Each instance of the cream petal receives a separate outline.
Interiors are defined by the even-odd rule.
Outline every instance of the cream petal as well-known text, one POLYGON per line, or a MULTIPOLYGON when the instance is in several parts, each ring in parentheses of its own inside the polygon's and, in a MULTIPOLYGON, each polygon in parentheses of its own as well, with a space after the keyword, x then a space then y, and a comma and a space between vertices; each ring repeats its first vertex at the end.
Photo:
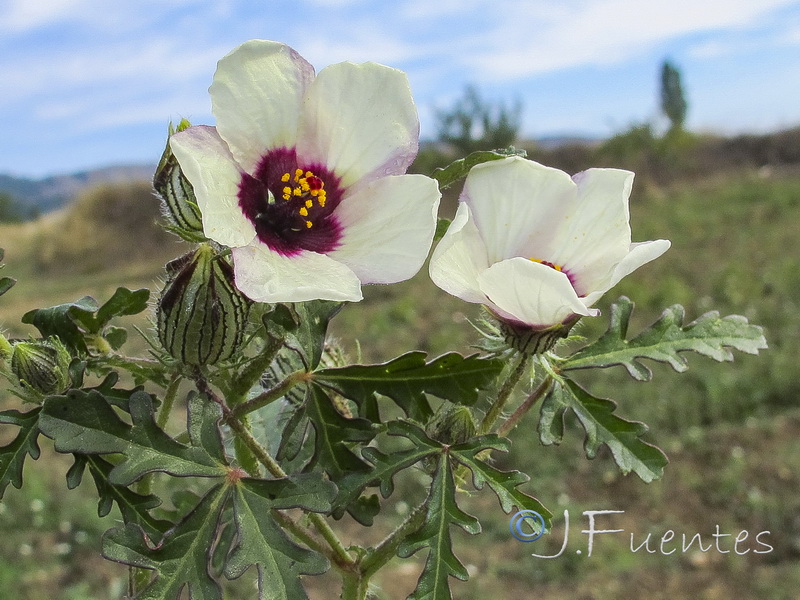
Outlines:
POLYGON ((607 284, 601 288, 589 294, 584 298, 584 302, 589 306, 593 304, 606 292, 613 287, 626 276, 645 264, 657 258, 666 252, 670 248, 671 244, 669 240, 656 240, 654 241, 634 243, 630 245, 630 251, 615 267, 607 284))
POLYGON ((568 269, 574 280, 578 293, 584 294, 602 287, 609 281, 614 267, 628 253, 631 242, 628 202, 634 177, 632 172, 615 169, 589 169, 572 177, 578 187, 578 201, 573 214, 565 226, 558 233, 555 243, 555 252, 549 260, 568 269))
POLYGON ((517 320, 532 326, 545 328, 562 322, 571 315, 596 316, 598 311, 587 307, 576 294, 566 275, 550 267, 522 258, 517 257, 494 264, 479 276, 479 283, 482 291, 498 309, 517 320))
POLYGON ((408 279, 418 272, 428 255, 436 227, 438 206, 441 195, 435 181, 422 175, 402 175, 382 178, 359 187, 355 192, 344 197, 334 214, 344 229, 339 248, 329 253, 330 257, 343 263, 353 270, 363 283, 393 283, 408 279))
POLYGON ((305 93, 314 78, 314 68, 294 50, 283 44, 262 40, 251 40, 241 45, 220 60, 209 91, 219 134, 228 144, 234 157, 245 170, 251 174, 266 151, 274 148, 295 146, 299 119, 305 93))
POLYGON ((227 146, 212 126, 194 126, 175 134, 170 139, 170 146, 180 165, 183 172, 193 187, 202 218, 204 232, 206 236, 224 245, 234 247, 247 245, 253 240, 256 234, 254 226, 244 215, 239 207, 238 192, 242 174, 239 166, 231 154, 227 146))
POLYGON ((517 256, 549 260, 554 235, 572 214, 577 198, 575 185, 566 173, 519 157, 512 157, 477 165, 468 173, 461 199, 469 205, 477 227, 486 245, 489 262, 493 263, 517 256))
POLYGON ((235 285, 246 295, 256 302, 299 302, 317 299, 341 301, 358 301, 362 299, 359 279, 348 267, 324 255, 312 252, 306 252, 293 256, 284 256, 273 251, 257 241, 247 246, 233 249, 235 285))
POLYGON ((373 63, 358 64, 340 63, 324 68, 309 89, 306 97, 298 142, 298 155, 308 163, 321 163, 340 176, 343 187, 348 187, 361 180, 403 174, 416 156, 418 148, 419 122, 406 75, 402 71, 373 63))
POLYGON ((429 265, 429 276, 436 285, 450 294, 468 302, 483 304, 489 302, 480 288, 478 281, 481 273, 489 268, 489 264, 485 245, 471 215, 469 205, 460 202, 455 216, 446 233, 434 250, 429 265))

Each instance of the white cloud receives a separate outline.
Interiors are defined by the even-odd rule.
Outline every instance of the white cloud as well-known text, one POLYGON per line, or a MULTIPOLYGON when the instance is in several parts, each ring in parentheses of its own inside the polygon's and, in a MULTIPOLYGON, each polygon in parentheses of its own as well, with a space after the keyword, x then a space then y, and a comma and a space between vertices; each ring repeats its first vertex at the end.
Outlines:
POLYGON ((563 4, 560 11, 543 11, 541 2, 534 0, 518 0, 507 4, 501 21, 497 19, 489 34, 483 36, 466 61, 476 65, 482 78, 498 80, 511 80, 560 69, 586 65, 615 63, 635 55, 661 42, 693 33, 747 27, 776 9, 792 4, 797 0, 762 0, 756 3, 749 0, 673 0, 666 2, 659 0, 576 0, 563 4))

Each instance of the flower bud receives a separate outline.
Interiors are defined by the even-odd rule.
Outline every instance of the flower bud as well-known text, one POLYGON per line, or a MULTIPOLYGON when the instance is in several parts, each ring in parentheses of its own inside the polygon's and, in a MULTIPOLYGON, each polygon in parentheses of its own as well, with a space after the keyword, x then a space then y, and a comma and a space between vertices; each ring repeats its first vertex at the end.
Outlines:
POLYGON ((454 445, 467 441, 475 435, 476 431, 476 425, 471 412, 466 406, 452 405, 440 410, 426 428, 428 435, 433 439, 447 445, 454 445))
MULTIPOLYGON (((155 191, 162 201, 165 215, 169 221, 168 229, 172 231, 187 241, 194 242, 205 240, 200 211, 197 205, 193 188, 184 175, 178 162, 170 148, 169 139, 176 131, 170 123, 167 143, 158 166, 154 175, 153 186, 155 191)), ((177 132, 183 131, 190 126, 189 120, 183 119, 177 127, 177 132)))
POLYGON ((67 349, 57 337, 48 339, 25 342, 19 342, 14 345, 11 354, 11 370, 19 380, 21 385, 46 395, 59 394, 65 392, 70 386, 69 366, 71 361, 71 357, 67 349))
POLYGON ((170 262, 166 267, 168 278, 157 305, 157 324, 159 340, 170 355, 187 365, 202 365, 213 364, 231 357, 241 344, 250 303, 233 284, 233 269, 225 260, 216 255, 211 245, 203 244, 196 250, 170 262))

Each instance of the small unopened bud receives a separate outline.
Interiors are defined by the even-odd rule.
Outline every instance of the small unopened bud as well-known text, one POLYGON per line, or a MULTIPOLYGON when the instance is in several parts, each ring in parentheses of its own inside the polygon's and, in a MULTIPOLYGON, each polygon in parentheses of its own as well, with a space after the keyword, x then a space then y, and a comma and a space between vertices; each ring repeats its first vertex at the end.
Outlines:
POLYGON ((157 308, 157 327, 160 341, 170 355, 187 365, 209 365, 230 358, 242 343, 250 302, 235 286, 232 267, 207 244, 203 244, 197 249, 167 264, 168 279, 159 300, 157 308))
POLYGON ((70 353, 58 338, 47 339, 27 342, 18 342, 13 346, 11 354, 11 370, 19 380, 21 385, 45 395, 60 394, 66 391, 70 385, 69 367, 71 360, 70 353))
MULTIPOLYGON (((197 204, 193 188, 182 172, 181 168, 169 145, 169 137, 176 133, 176 129, 170 123, 167 143, 158 166, 154 175, 153 186, 155 191, 162 201, 165 215, 169 221, 168 229, 190 242, 204 241, 203 229, 200 211, 197 204)), ((190 126, 189 120, 182 119, 177 128, 177 132, 183 131, 190 126)))
POLYGON ((447 445, 454 445, 467 441, 475 435, 477 428, 471 412, 467 406, 452 405, 440 410, 426 428, 428 435, 433 439, 447 445))

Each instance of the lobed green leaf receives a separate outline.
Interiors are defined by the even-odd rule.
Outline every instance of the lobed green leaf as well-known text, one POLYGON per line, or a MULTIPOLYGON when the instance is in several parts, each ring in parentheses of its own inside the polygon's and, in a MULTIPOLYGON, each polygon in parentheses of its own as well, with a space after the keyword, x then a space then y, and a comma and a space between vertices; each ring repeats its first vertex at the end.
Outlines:
POLYGON ((41 432, 54 440, 56 450, 63 453, 96 454, 123 454, 126 459, 114 467, 107 478, 113 484, 128 485, 149 472, 160 471, 176 476, 221 477, 228 473, 218 436, 217 423, 219 419, 218 407, 208 402, 201 403, 196 399, 190 408, 189 427, 191 446, 186 446, 174 440, 157 426, 154 420, 153 400, 146 392, 138 391, 131 395, 129 403, 132 425, 125 423, 117 414, 104 396, 96 391, 71 390, 66 396, 51 396, 45 400, 39 424, 41 432), (202 418, 196 414, 202 411, 202 418))
POLYGON ((16 410, 9 410, 0 412, 0 424, 7 424, 14 425, 20 428, 14 440, 5 446, 0 447, 0 498, 1 500, 8 485, 12 485, 19 490, 23 485, 23 470, 25 461, 28 455, 35 460, 39 459, 40 451, 38 444, 40 408, 36 408, 26 413, 22 413, 16 410))
POLYGON ((313 373, 313 379, 332 386, 345 396, 359 403, 367 401, 372 394, 377 393, 393 399, 409 417, 422 422, 427 421, 433 414, 425 396, 426 393, 463 405, 473 405, 477 400, 479 391, 488 387, 502 371, 503 365, 501 360, 481 358, 476 355, 465 357, 456 353, 448 353, 428 362, 426 352, 412 351, 385 363, 373 365, 354 365, 345 367, 322 369, 313 373))
POLYGON ((161 499, 152 494, 144 495, 137 493, 125 486, 111 483, 108 477, 115 466, 98 455, 86 455, 76 454, 74 464, 67 473, 68 488, 73 489, 79 485, 84 471, 87 466, 93 478, 99 496, 98 507, 98 516, 102 517, 107 516, 116 502, 125 523, 132 523, 138 525, 148 536, 158 538, 174 525, 171 522, 153 517, 149 511, 161 504, 161 499))
POLYGON ((501 471, 479 457, 485 450, 490 449, 506 452, 510 444, 510 440, 491 434, 451 447, 450 452, 454 459, 470 469, 473 476, 473 483, 476 489, 482 489, 486 483, 497 496, 503 510, 507 513, 511 513, 515 507, 519 510, 532 510, 540 514, 545 522, 545 527, 549 527, 552 519, 552 513, 535 498, 521 491, 519 486, 529 481, 531 477, 519 471, 501 471))
POLYGON ((688 369, 687 361, 679 352, 693 351, 719 361, 733 361, 731 348, 750 354, 757 354, 759 350, 767 347, 762 328, 749 323, 745 317, 737 315, 720 317, 718 312, 709 312, 687 325, 683 325, 685 312, 682 306, 675 305, 665 310, 655 323, 631 340, 626 340, 628 325, 635 304, 625 296, 612 305, 609 329, 598 340, 582 349, 564 361, 562 370, 623 365, 632 377, 641 381, 651 380, 651 370, 639 361, 644 358, 667 363, 679 373, 688 369))
POLYGON ((219 584, 208 571, 217 535, 220 518, 230 494, 229 486, 218 484, 211 489, 191 512, 172 529, 155 545, 137 524, 128 524, 122 528, 111 529, 104 534, 102 542, 103 555, 110 560, 139 568, 154 570, 158 573, 156 578, 136 596, 133 600, 179 600, 187 587, 189 600, 222 600, 222 592, 219 584))
POLYGON ((320 574, 328 570, 329 564, 323 556, 297 545, 290 540, 272 517, 272 510, 300 507, 317 512, 328 511, 336 488, 318 474, 309 473, 290 478, 275 480, 242 479, 234 488, 232 494, 234 517, 237 534, 237 543, 227 558, 223 573, 230 579, 238 578, 251 566, 255 565, 258 571, 258 600, 305 600, 307 596, 299 578, 300 574, 320 574))
POLYGON ((668 459, 660 449, 643 441, 640 437, 649 429, 642 422, 626 421, 613 413, 617 406, 613 401, 594 397, 570 379, 555 382, 553 389, 542 404, 539 429, 541 442, 546 445, 561 443, 563 436, 564 420, 564 412, 568 409, 572 410, 578 418, 586 433, 584 448, 588 458, 594 458, 600 445, 605 443, 611 451, 615 461, 623 473, 635 472, 643 481, 648 482, 661 478, 668 459))
POLYGON ((449 575, 466 581, 469 573, 453 552, 450 531, 450 525, 458 525, 472 535, 481 531, 479 520, 459 509, 455 499, 456 490, 452 470, 452 464, 447 452, 441 452, 427 501, 425 520, 419 530, 412 534, 401 543, 398 549, 398 555, 405 559, 424 547, 430 550, 414 592, 409 596, 409 600, 452 600, 449 584, 449 575))

